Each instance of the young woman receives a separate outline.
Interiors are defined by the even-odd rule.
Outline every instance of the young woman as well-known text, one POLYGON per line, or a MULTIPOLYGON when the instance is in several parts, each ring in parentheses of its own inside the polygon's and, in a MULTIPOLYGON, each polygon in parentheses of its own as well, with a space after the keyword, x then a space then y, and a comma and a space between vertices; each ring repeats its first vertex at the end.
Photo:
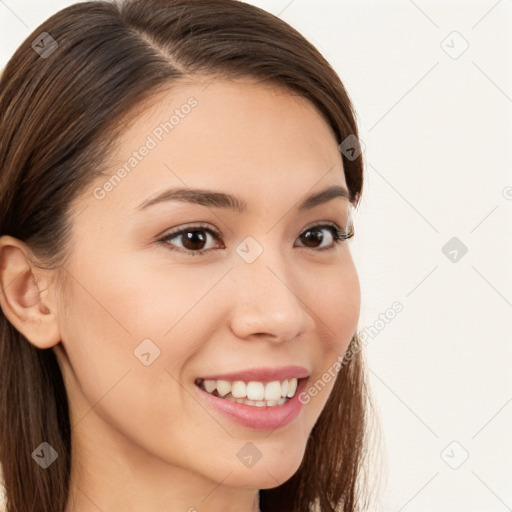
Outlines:
POLYGON ((8 62, 0 80, 0 330, 0 454, 8 512, 164 512, 344 511, 367 510, 368 492, 364 470, 369 404, 360 342, 357 333, 361 290, 347 240, 353 235, 351 212, 360 200, 364 169, 357 143, 358 132, 352 105, 337 74, 312 45, 282 20, 256 7, 233 0, 130 0, 81 2, 55 14, 32 33, 8 62))

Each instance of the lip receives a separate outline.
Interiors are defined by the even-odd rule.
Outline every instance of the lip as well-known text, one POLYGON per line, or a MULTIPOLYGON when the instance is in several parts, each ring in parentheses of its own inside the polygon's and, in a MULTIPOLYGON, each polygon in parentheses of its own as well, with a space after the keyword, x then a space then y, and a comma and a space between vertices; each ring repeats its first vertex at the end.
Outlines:
POLYGON ((278 367, 274 368, 268 367, 264 367, 256 368, 223 374, 217 374, 206 376, 202 376, 199 378, 206 380, 224 380, 232 382, 237 381, 243 381, 247 382, 252 381, 264 382, 281 381, 293 378, 302 379, 310 376, 310 374, 307 369, 301 366, 291 366, 278 367))
POLYGON ((225 399, 214 396, 196 385, 194 387, 200 398, 206 402, 209 407, 219 412, 226 417, 250 429, 262 431, 272 431, 289 425, 300 413, 304 404, 298 398, 306 388, 309 378, 302 378, 298 382, 297 390, 292 398, 282 405, 257 407, 229 401, 225 399))

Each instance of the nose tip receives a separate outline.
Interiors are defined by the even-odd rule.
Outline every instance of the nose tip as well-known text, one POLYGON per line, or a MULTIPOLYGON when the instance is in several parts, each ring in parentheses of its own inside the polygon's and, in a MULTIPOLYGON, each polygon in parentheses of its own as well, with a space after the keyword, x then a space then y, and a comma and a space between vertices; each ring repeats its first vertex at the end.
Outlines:
MULTIPOLYGON (((237 317, 232 323, 232 329, 236 336, 243 339, 253 338, 258 339, 266 338, 270 342, 281 343, 288 340, 296 338, 302 330, 299 323, 293 323, 286 320, 286 318, 278 319, 275 317, 269 316, 262 320, 247 320, 247 314, 244 318, 237 317)), ((260 318, 263 316, 260 314, 260 318)))
POLYGON ((242 293, 237 294, 231 318, 231 326, 234 333, 241 338, 255 337, 259 338, 266 337, 271 341, 280 342, 295 338, 304 330, 307 322, 307 312, 303 302, 268 266, 263 269, 268 276, 264 279, 255 279, 254 275, 244 283, 242 293))

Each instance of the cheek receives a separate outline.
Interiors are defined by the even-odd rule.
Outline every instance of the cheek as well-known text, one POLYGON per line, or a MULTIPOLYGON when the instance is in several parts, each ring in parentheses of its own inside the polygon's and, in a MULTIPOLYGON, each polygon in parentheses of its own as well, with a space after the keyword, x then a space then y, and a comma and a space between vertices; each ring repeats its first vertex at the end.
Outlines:
POLYGON ((62 338, 71 368, 63 368, 63 372, 68 374, 67 382, 76 382, 78 393, 84 395, 83 413, 101 398, 101 405, 110 401, 102 398, 107 392, 118 399, 109 405, 112 412, 119 406, 118 414, 123 417, 127 396, 132 404, 147 404, 148 414, 155 405, 154 389, 166 389, 167 397, 180 396, 177 380, 181 380, 188 361, 201 347, 207 318, 205 308, 210 302, 201 300, 219 277, 199 271, 185 273, 176 268, 166 270, 154 265, 131 264, 130 259, 114 258, 118 265, 106 267, 84 262, 79 275, 74 271, 81 285, 75 285, 71 291, 69 303, 64 305, 65 313, 61 327, 62 338))
POLYGON ((353 265, 347 265, 332 278, 323 290, 311 296, 309 302, 317 318, 318 334, 315 355, 315 366, 317 370, 311 377, 305 392, 301 395, 300 400, 305 404, 311 418, 317 419, 325 406, 332 391, 339 372, 343 371, 343 360, 349 345, 357 329, 360 311, 360 285, 356 270, 353 265))
POLYGON ((66 358, 59 358, 71 403, 70 412, 72 425, 77 425, 79 435, 102 431, 108 425, 148 449, 157 450, 157 446, 151 446, 152 439, 157 439, 162 432, 173 430, 174 434, 187 431, 186 416, 172 414, 172 410, 186 410, 186 395, 178 381, 181 369, 191 353, 187 343, 171 333, 166 337, 161 334, 173 325, 173 317, 164 314, 164 309, 153 311, 145 306, 146 300, 151 303, 151 297, 127 294, 125 288, 111 286, 104 281, 105 289, 109 291, 108 298, 97 289, 94 298, 79 288, 73 290, 73 298, 67 313, 67 317, 62 327, 62 342, 66 352, 66 358), (126 307, 131 306, 134 299, 142 309, 134 309, 146 323, 133 317, 133 321, 118 321, 126 307), (161 323, 153 322, 156 317, 161 318, 161 323), (113 289, 117 289, 117 294, 113 294, 113 289))
POLYGON ((227 270, 224 266, 212 269, 212 265, 196 266, 173 263, 171 259, 166 262, 166 250, 162 249, 156 256, 149 252, 144 256, 136 255, 132 258, 120 255, 116 267, 111 269, 105 277, 102 295, 104 301, 109 304, 119 322, 126 326, 134 338, 142 338, 152 335, 165 342, 193 318, 201 307, 203 298, 218 295, 218 290, 214 286, 227 270))
POLYGON ((319 331, 319 338, 324 362, 328 359, 334 360, 340 354, 344 353, 357 328, 360 312, 361 295, 359 279, 354 264, 350 261, 345 265, 330 275, 329 279, 323 281, 323 288, 313 293, 309 293, 308 303, 313 313, 317 318, 317 327, 319 331))

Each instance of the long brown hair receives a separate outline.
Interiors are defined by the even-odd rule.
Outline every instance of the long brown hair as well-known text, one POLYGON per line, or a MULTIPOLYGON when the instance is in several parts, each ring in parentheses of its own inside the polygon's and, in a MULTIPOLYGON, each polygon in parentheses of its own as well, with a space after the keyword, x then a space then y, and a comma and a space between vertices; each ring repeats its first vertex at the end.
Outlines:
MULTIPOLYGON (((281 19, 254 6, 235 0, 120 0, 77 3, 58 12, 33 31, 10 59, 0 79, 0 235, 10 235, 25 242, 47 268, 60 268, 68 254, 71 220, 70 205, 103 170, 104 158, 123 129, 125 119, 161 90, 171 87, 177 80, 197 76, 248 77, 279 86, 308 99, 326 119, 340 144, 349 135, 359 136, 354 111, 341 79, 311 43, 281 19)), ((55 353, 35 347, 13 327, 2 312, 0 316, 0 455, 8 512, 64 512, 69 494, 72 453, 70 420, 66 390, 55 353), (35 464, 30 454, 45 440, 60 456, 47 470, 35 464)), ((310 435, 300 469, 279 487, 259 491, 261 511, 295 512, 367 510, 368 484, 362 484, 371 401, 366 386, 364 362, 357 333, 353 338, 345 360, 326 405, 310 435)), ((363 155, 349 158, 340 151, 352 204, 358 206, 363 186, 363 155)))

